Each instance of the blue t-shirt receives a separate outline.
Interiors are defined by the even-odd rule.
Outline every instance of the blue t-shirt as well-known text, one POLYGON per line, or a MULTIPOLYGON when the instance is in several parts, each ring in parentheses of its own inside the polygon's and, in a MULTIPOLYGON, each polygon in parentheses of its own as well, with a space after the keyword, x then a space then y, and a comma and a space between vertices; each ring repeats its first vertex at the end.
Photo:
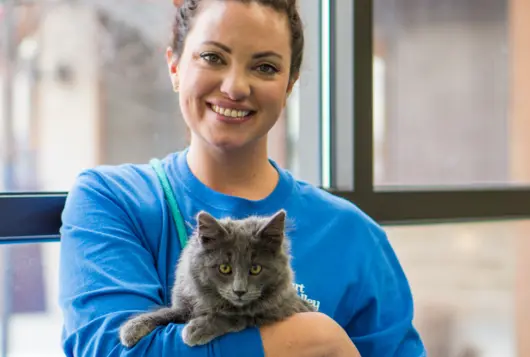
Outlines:
MULTIPOLYGON (((174 279, 174 269, 181 250, 174 223, 156 174, 150 165, 129 165, 103 166, 88 170, 80 174, 70 192, 62 215, 59 300, 64 316, 63 346, 66 356, 87 357, 117 356, 172 357, 258 357, 264 355, 259 329, 255 328, 222 336, 205 346, 189 347, 183 343, 181 336, 183 325, 175 324, 158 328, 129 350, 119 343, 118 328, 131 314, 145 311, 157 306, 170 304, 171 290, 174 279)), ((185 151, 167 156, 162 162, 184 218, 193 227, 194 217, 202 209, 219 218, 226 216, 242 218, 252 214, 269 215, 283 208, 287 211, 297 291, 301 297, 310 301, 322 312, 330 316, 345 329, 363 357, 419 357, 425 354, 424 347, 413 325, 413 302, 408 282, 383 230, 353 204, 306 183, 294 179, 288 172, 277 167, 280 178, 275 190, 266 198, 256 201, 230 196, 213 191, 198 180, 188 168, 185 151)))

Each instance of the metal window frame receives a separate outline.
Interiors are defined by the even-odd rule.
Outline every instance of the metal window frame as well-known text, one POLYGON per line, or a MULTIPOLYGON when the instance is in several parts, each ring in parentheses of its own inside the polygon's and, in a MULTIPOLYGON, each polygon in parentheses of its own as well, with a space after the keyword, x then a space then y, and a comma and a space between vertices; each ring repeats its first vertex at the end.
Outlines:
MULTIPOLYGON (((530 188, 519 187, 454 189, 442 190, 430 188, 412 190, 408 188, 385 188, 385 191, 374 189, 373 180, 372 61, 373 0, 332 1, 330 17, 331 52, 330 57, 331 62, 329 79, 331 115, 329 126, 331 131, 330 145, 331 187, 329 191, 354 203, 375 220, 383 224, 412 224, 530 218, 530 188), (348 55, 355 60, 347 62, 348 55), (346 41, 350 35, 353 41, 346 41), (347 94, 353 90, 353 97, 347 94), (344 32, 349 26, 351 31, 344 32)), ((67 193, 37 193, 0 193, 0 243, 21 243, 58 241, 61 216, 67 193)))
MULTIPOLYGON (((413 224, 530 218, 530 187, 513 187, 509 186, 490 188, 458 188, 448 187, 443 190, 434 187, 416 188, 385 187, 384 190, 374 188, 373 133, 373 117, 372 113, 373 93, 373 0, 355 0, 351 3, 334 0, 334 10, 331 15, 336 17, 329 21, 335 25, 335 35, 345 28, 345 21, 351 25, 353 68, 353 104, 351 109, 340 95, 348 90, 341 81, 331 84, 334 107, 333 128, 331 141, 335 146, 335 156, 332 162, 332 187, 340 187, 344 179, 344 169, 338 167, 343 160, 339 158, 350 123, 341 123, 353 117, 353 151, 350 156, 353 161, 352 184, 353 190, 330 189, 330 191, 354 203, 375 220, 383 224, 413 224)), ((330 78, 337 81, 344 77, 337 74, 350 71, 339 60, 351 51, 345 41, 337 41, 343 48, 333 48, 334 65, 330 78)))

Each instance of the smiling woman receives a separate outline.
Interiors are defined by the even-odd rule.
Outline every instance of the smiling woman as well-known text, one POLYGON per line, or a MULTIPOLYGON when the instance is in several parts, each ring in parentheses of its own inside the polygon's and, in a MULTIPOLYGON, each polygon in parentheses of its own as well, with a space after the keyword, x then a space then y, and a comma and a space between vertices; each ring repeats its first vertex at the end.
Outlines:
MULTIPOLYGON (((62 216, 60 302, 65 319, 64 348, 67 355, 83 355, 119 353, 148 356, 170 355, 189 356, 355 356, 358 350, 365 357, 388 355, 420 357, 424 354, 423 344, 413 324, 413 301, 406 277, 381 227, 353 204, 294 177, 269 158, 268 136, 280 117, 299 77, 304 43, 301 21, 296 0, 212 1, 187 0, 177 9, 173 43, 165 53, 173 90, 178 92, 180 108, 191 135, 189 148, 165 156, 154 173, 149 165, 127 165, 96 167, 81 174, 69 193, 62 216), (242 331, 225 334, 200 347, 190 347, 185 342, 186 331, 195 331, 193 322, 174 320, 160 328, 154 329, 133 346, 118 342, 118 328, 132 316, 169 303, 177 263, 188 238, 193 232, 175 228, 173 222, 186 221, 189 227, 196 227, 197 213, 204 210, 217 219, 227 218, 240 219, 250 216, 269 216, 281 210, 285 211, 293 227, 289 230, 296 281, 291 281, 300 297, 318 308, 318 312, 299 313, 285 320, 264 325, 254 323, 242 331)), ((233 304, 226 291, 239 291, 236 285, 222 291, 207 285, 220 304, 233 304)), ((236 253, 228 251, 223 271, 235 266, 236 253)), ((254 252, 249 263, 267 271, 270 267, 255 258, 260 255, 254 252)))

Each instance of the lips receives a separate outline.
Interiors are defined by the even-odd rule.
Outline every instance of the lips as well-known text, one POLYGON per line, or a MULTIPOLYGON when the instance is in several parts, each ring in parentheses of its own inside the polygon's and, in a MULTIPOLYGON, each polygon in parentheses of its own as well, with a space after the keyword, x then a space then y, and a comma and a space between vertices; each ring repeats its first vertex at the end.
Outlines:
POLYGON ((245 110, 239 110, 235 109, 225 108, 215 105, 211 105, 212 110, 217 113, 221 115, 234 118, 241 118, 245 117, 249 115, 251 111, 245 110))
POLYGON ((208 104, 209 108, 218 115, 218 119, 225 122, 234 122, 239 123, 247 120, 256 112, 251 110, 244 110, 236 108, 225 107, 218 105, 212 104, 208 104))

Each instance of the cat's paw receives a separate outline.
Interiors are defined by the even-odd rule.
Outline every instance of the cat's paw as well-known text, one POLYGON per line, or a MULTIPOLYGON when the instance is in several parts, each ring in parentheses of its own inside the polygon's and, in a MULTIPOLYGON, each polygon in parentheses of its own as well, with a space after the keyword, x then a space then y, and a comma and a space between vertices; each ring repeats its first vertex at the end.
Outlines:
POLYGON ((128 321, 122 325, 119 332, 121 344, 129 348, 137 344, 141 339, 147 335, 152 331, 154 327, 146 321, 140 316, 128 321))
POLYGON ((182 332, 182 337, 184 342, 189 346, 194 346, 203 345, 208 343, 216 337, 215 335, 212 335, 210 326, 205 319, 197 318, 192 320, 186 324, 182 332))
POLYGON ((314 305, 309 302, 308 301, 298 297, 296 297, 295 300, 288 304, 289 307, 285 310, 291 312, 287 315, 290 315, 296 313, 313 312, 317 311, 314 305))
POLYGON ((316 312, 317 310, 315 306, 311 303, 305 300, 301 300, 303 305, 302 312, 316 312))

